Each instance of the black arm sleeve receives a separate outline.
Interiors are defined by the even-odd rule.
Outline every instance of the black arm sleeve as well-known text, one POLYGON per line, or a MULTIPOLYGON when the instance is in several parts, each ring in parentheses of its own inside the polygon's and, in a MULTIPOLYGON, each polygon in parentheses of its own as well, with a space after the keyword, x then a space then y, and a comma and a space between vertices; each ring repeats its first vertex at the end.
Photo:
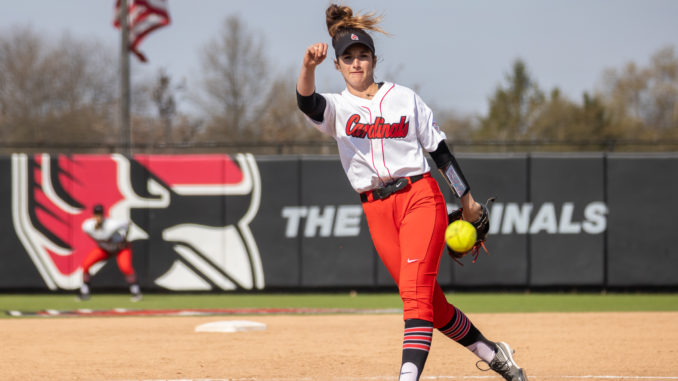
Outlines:
POLYGON ((326 106, 326 102, 325 98, 321 95, 315 92, 309 96, 304 96, 300 95, 297 90, 296 94, 297 96, 297 102, 298 108, 314 121, 318 122, 322 122, 324 118, 324 113, 326 106))
POLYGON ((435 151, 429 153, 431 156, 439 170, 455 195, 460 198, 470 191, 470 187, 459 165, 447 146, 446 142, 443 139, 439 144, 435 151))
POLYGON ((442 168, 453 160, 453 156, 449 150, 448 146, 443 139, 439 144, 435 151, 429 153, 430 154, 435 163, 438 168, 442 168))

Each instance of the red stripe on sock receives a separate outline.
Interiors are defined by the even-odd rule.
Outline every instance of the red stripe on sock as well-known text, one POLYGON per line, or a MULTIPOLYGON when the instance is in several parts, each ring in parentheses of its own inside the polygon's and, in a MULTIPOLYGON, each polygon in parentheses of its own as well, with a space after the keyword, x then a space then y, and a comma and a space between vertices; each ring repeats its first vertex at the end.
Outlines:
POLYGON ((430 345, 418 344, 411 344, 407 343, 409 344, 403 344, 403 350, 408 349, 413 349, 429 351, 430 349, 430 345))
POLYGON ((455 306, 455 321, 452 327, 446 330, 441 332, 448 337, 456 341, 462 339, 469 332, 471 324, 467 317, 458 309, 455 306))
POLYGON ((426 332, 431 333, 433 332, 433 328, 431 327, 415 327, 411 328, 407 328, 403 331, 406 333, 415 332, 426 332))
POLYGON ((470 322, 467 320, 462 330, 455 335, 451 335, 450 338, 456 341, 460 340, 461 339, 466 336, 470 329, 470 322))

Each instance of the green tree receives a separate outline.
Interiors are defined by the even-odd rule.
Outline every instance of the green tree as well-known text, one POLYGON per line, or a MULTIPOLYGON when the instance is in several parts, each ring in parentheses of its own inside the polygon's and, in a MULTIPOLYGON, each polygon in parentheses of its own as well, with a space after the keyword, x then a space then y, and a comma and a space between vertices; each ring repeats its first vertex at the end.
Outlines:
POLYGON ((551 91, 549 98, 539 104, 539 109, 534 112, 525 136, 535 139, 562 140, 577 138, 576 133, 572 128, 576 123, 578 111, 578 106, 562 95, 559 89, 556 88, 551 91))
MULTIPOLYGON (((490 101, 489 115, 480 118, 480 128, 474 137, 482 139, 559 142, 575 142, 604 140, 619 137, 610 131, 611 120, 608 114, 606 104, 601 96, 590 96, 587 92, 582 95, 582 103, 578 104, 564 96, 557 87, 552 89, 546 97, 535 81, 530 75, 524 63, 519 60, 514 63, 512 72, 506 76, 506 84, 498 87, 490 101)), ((553 146, 553 149, 590 149, 590 146, 553 146)))
POLYGON ((544 95, 530 75, 525 64, 522 60, 516 60, 513 65, 511 73, 506 75, 506 87, 499 86, 490 100, 490 105, 488 115, 480 118, 480 127, 474 137, 481 139, 496 139, 503 140, 524 138, 529 135, 530 126, 544 102, 544 95))

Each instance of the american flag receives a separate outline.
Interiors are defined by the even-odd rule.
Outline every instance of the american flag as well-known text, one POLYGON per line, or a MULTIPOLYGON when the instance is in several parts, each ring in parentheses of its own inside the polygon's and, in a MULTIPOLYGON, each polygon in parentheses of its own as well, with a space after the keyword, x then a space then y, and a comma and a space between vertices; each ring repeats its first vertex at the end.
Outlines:
MULTIPOLYGON (((170 21, 168 10, 168 0, 123 0, 128 2, 129 50, 133 53, 143 62, 147 61, 146 57, 138 50, 138 46, 149 33, 161 27, 169 25, 170 21)), ((121 0, 116 1, 114 26, 120 29, 120 24, 119 20, 121 0)))

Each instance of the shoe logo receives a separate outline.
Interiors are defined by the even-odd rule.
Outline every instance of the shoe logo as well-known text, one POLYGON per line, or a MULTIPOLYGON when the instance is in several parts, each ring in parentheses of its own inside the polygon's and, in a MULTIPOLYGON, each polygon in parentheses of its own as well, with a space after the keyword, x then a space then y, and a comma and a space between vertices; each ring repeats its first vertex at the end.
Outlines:
POLYGON ((413 263, 417 261, 417 259, 409 259, 408 257, 407 262, 409 263, 413 263))

